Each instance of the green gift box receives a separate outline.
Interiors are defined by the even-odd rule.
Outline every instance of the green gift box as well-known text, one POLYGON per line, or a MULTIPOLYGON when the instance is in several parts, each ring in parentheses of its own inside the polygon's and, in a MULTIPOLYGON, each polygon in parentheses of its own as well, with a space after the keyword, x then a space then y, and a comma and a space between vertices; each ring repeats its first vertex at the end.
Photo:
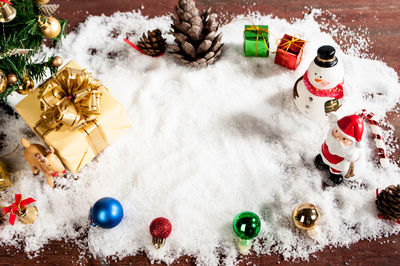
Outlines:
POLYGON ((268 30, 268 26, 264 25, 245 25, 244 36, 244 55, 248 57, 268 57, 269 53, 268 30))

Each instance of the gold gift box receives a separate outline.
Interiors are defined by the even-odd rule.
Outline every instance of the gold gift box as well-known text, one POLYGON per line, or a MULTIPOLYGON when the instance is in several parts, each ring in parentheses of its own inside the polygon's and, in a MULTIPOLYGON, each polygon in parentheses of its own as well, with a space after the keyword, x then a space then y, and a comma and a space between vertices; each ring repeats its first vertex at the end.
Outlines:
MULTIPOLYGON (((123 134, 132 126, 125 112, 123 105, 113 98, 107 90, 103 90, 100 101, 101 107, 101 114, 97 116, 96 120, 83 128, 73 130, 65 125, 47 132, 42 137, 36 129, 41 119, 42 111, 40 102, 38 98, 40 93, 38 88, 33 93, 27 96, 20 102, 16 106, 16 110, 32 130, 49 145, 53 147, 63 163, 71 173, 76 173, 88 163, 99 153, 123 134)), ((57 75, 63 71, 67 67, 78 70, 83 70, 76 62, 70 61, 66 66, 59 71, 57 75)))
POLYGON ((8 188, 13 186, 13 185, 10 174, 8 172, 5 165, 1 160, 0 163, 0 191, 8 188))

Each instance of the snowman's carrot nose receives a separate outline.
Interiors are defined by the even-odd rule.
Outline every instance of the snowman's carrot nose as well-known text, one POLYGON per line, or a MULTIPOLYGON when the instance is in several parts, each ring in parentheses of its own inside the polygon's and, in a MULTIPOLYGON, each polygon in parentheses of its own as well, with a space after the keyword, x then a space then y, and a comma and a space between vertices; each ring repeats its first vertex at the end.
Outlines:
POLYGON ((323 80, 321 79, 315 78, 314 80, 317 82, 321 82, 323 80))

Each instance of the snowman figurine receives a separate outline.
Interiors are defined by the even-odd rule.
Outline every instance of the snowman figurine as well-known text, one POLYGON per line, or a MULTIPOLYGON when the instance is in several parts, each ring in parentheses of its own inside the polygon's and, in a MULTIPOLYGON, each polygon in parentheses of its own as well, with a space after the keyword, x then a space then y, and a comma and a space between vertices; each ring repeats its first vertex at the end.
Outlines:
POLYGON ((294 85, 293 92, 294 101, 297 107, 305 116, 314 121, 325 121, 327 113, 336 111, 342 106, 345 93, 343 88, 344 78, 344 70, 342 64, 340 63, 335 55, 335 50, 332 46, 326 45, 320 47, 317 52, 317 56, 310 65, 308 69, 303 76, 298 79, 294 85))

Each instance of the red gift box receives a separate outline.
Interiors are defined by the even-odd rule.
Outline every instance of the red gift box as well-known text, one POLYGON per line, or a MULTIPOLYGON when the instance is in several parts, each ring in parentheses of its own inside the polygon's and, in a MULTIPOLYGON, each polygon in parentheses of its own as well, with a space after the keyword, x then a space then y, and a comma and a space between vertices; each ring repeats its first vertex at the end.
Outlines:
POLYGON ((281 65, 290 69, 295 70, 299 64, 302 58, 304 46, 305 46, 305 41, 295 37, 285 34, 278 45, 276 54, 275 59, 275 64, 281 65))

